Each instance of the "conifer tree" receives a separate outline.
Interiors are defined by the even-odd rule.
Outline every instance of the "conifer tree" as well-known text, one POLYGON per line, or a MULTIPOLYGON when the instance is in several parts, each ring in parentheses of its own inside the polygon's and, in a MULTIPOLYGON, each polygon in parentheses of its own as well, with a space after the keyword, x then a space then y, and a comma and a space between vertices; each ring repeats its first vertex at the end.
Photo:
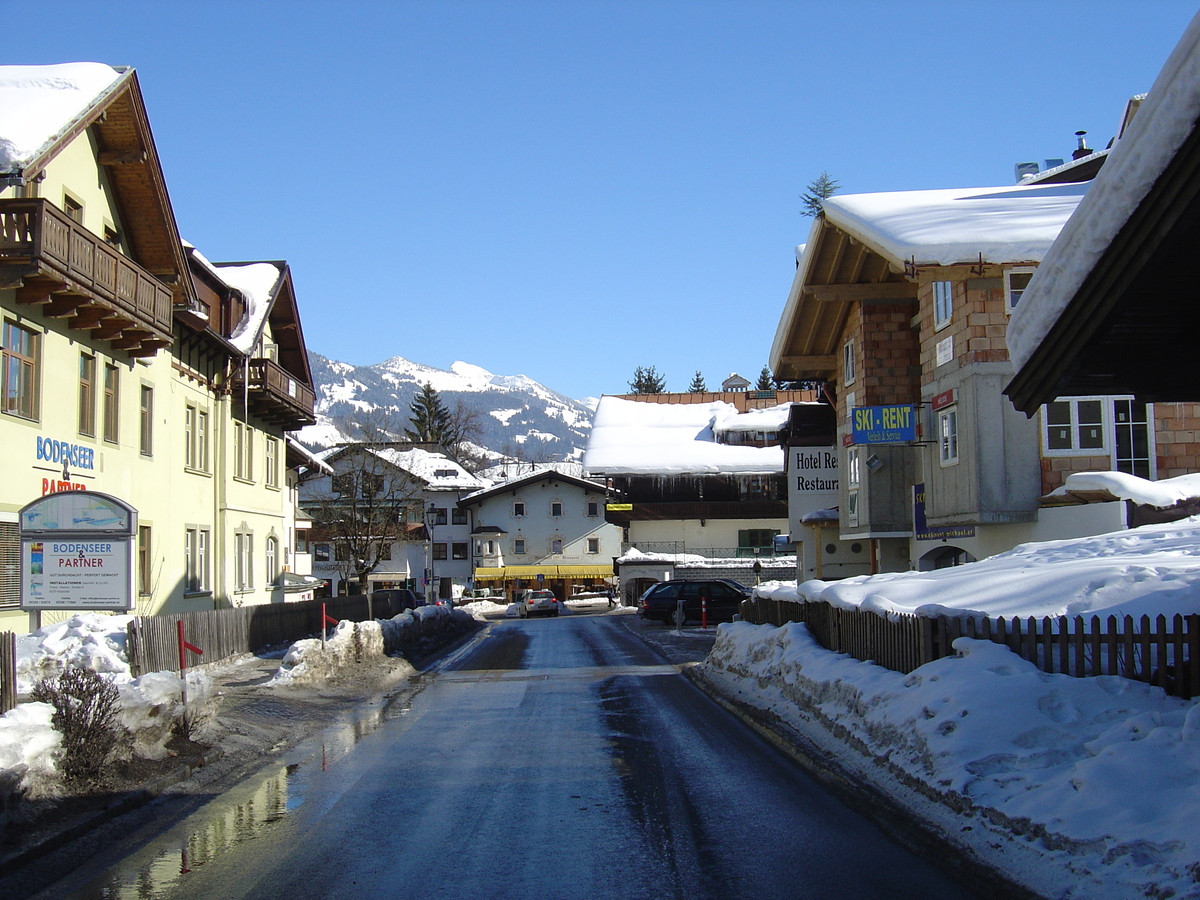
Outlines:
POLYGON ((702 393, 707 392, 706 384, 703 376, 698 369, 694 375, 692 380, 687 390, 691 393, 702 393))
POLYGON ((638 366, 635 370, 633 381, 629 382, 630 392, 634 394, 646 394, 663 393, 666 389, 665 376, 659 374, 654 366, 646 367, 638 366))
POLYGON ((755 387, 756 390, 765 391, 774 389, 774 383, 771 372, 768 366, 764 365, 758 377, 755 387))
POLYGON ((822 201, 833 195, 841 187, 840 183, 830 177, 824 170, 818 178, 808 184, 806 193, 801 195, 803 206, 800 214, 810 217, 816 217, 822 213, 822 201))
POLYGON ((442 402, 439 394, 428 381, 410 404, 410 428, 406 429, 405 434, 411 441, 428 442, 443 444, 453 437, 451 415, 442 402))

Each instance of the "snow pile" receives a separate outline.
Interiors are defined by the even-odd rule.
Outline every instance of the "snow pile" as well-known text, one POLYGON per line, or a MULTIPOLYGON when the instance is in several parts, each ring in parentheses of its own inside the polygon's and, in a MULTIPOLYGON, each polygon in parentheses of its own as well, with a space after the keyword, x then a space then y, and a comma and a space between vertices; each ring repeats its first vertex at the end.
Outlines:
POLYGON ((121 77, 121 73, 110 66, 100 63, 78 62, 57 65, 0 67, 0 171, 18 169, 35 159, 50 143, 61 135, 121 77))
MULTIPOLYGON (((718 417, 727 430, 733 428, 739 414, 733 405, 720 401, 690 404, 668 404, 604 396, 598 404, 583 461, 585 471, 592 475, 653 474, 669 476, 717 474, 776 474, 784 471, 783 448, 718 444, 713 428, 718 417)), ((761 429, 766 419, 758 419, 754 430, 761 429)))
POLYGON ((1081 679, 1043 673, 999 644, 962 638, 954 643, 959 656, 937 660, 906 676, 821 649, 802 624, 778 628, 737 623, 720 626, 713 650, 698 672, 728 695, 779 716, 852 772, 943 829, 946 836, 1045 897, 1198 896, 1200 865, 1200 824, 1193 812, 1200 800, 1200 711, 1194 703, 1167 697, 1162 690, 1114 676, 1081 679))
POLYGON ((49 703, 23 703, 0 717, 0 808, 7 806, 7 798, 15 794, 35 799, 51 792, 58 776, 56 763, 57 751, 61 744, 61 735, 50 723, 55 710, 49 703))
POLYGON ((79 613, 60 623, 45 626, 35 632, 17 637, 17 689, 19 694, 28 694, 38 680, 56 676, 69 666, 85 668, 106 676, 118 683, 127 682, 132 678, 126 651, 127 627, 133 616, 110 616, 97 613, 79 613))
POLYGON ((1200 610, 1200 516, 1165 524, 1153 525, 1092 537, 1020 545, 1012 550, 967 565, 931 571, 892 573, 850 578, 836 582, 813 580, 802 583, 778 582, 761 585, 757 592, 772 598, 820 600, 845 608, 861 607, 885 614, 899 612, 921 615, 1058 616, 1125 616, 1192 614, 1200 610))
POLYGON ((471 601, 461 604, 456 608, 467 613, 477 620, 483 620, 486 616, 506 614, 510 606, 515 606, 515 604, 502 604, 487 599, 471 601))
POLYGON ((323 642, 319 639, 303 639, 292 644, 281 661, 280 669, 268 683, 269 685, 300 684, 326 680, 340 670, 372 657, 384 657, 383 630, 379 621, 357 622, 342 619, 335 628, 332 635, 323 642))
POLYGON ((245 310, 242 318, 229 337, 229 342, 243 353, 249 354, 254 348, 262 331, 263 324, 269 311, 276 285, 281 275, 280 267, 269 263, 262 262, 242 265, 216 265, 216 270, 224 282, 241 293, 245 301, 245 310))
POLYGON ((1050 496, 1065 496, 1074 492, 1107 491, 1116 498, 1161 509, 1172 507, 1178 503, 1200 497, 1200 474, 1193 473, 1153 482, 1131 474, 1114 471, 1075 472, 1067 476, 1063 485, 1052 492, 1050 496))
POLYGON ((177 724, 186 717, 192 734, 200 733, 214 718, 219 704, 211 677, 198 670, 187 670, 187 706, 185 711, 182 693, 183 681, 175 672, 150 672, 128 683, 118 685, 121 708, 120 722, 131 733, 132 743, 129 749, 136 758, 163 759, 168 753, 166 745, 175 732, 177 724))

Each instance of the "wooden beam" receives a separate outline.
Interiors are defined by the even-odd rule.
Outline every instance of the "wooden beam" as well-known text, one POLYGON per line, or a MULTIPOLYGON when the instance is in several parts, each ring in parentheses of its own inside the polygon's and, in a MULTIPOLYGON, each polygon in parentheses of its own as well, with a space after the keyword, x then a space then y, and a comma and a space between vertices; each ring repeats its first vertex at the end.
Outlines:
POLYGON ((42 314, 49 318, 61 318, 74 315, 79 308, 90 304, 90 299, 82 295, 61 293, 63 294, 55 294, 42 310, 42 314))
POLYGON ((789 356, 784 355, 781 362, 791 370, 815 372, 823 372, 836 371, 838 361, 836 355, 804 356, 793 355, 789 356))
POLYGON ((118 337, 128 328, 132 325, 131 320, 123 318, 108 318, 101 321, 97 326, 92 329, 92 338, 98 340, 110 340, 118 337))
POLYGON ((909 282, 881 282, 883 283, 857 284, 809 285, 803 289, 818 302, 850 302, 872 300, 916 301, 917 297, 917 284, 909 282))
POLYGON ((103 151, 97 154, 97 163, 102 166, 113 166, 144 163, 147 157, 145 149, 103 151))
POLYGON ((65 291, 68 285, 64 282, 43 278, 26 279, 23 285, 16 290, 15 299, 18 303, 27 304, 49 303, 53 298, 53 294, 65 291))

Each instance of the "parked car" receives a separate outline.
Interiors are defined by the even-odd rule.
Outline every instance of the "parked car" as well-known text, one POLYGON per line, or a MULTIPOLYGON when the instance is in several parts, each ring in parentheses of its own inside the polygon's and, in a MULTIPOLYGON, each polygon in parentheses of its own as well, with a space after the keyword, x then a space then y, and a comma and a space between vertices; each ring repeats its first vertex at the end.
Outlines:
POLYGON ((668 581, 653 585, 643 593, 639 605, 639 614, 649 620, 658 620, 670 625, 681 625, 701 621, 702 598, 707 598, 707 621, 712 622, 730 622, 738 614, 740 603, 751 595, 746 587, 730 580, 711 580, 707 581, 668 581), (679 602, 682 598, 682 611, 679 602))
POLYGON ((382 589, 374 591, 371 595, 373 615, 380 618, 398 615, 404 611, 413 609, 424 603, 424 598, 418 595, 410 589, 382 589))
POLYGON ((536 615, 559 616, 559 602, 551 590, 525 590, 519 601, 519 615, 524 618, 536 615))

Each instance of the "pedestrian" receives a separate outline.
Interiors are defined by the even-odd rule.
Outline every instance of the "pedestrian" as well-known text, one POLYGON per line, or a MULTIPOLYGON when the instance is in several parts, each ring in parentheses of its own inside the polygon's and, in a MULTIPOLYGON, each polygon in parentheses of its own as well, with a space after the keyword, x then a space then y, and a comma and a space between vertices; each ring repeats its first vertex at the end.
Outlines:
POLYGON ((615 606, 614 594, 611 586, 606 587, 606 595, 608 604, 608 608, 611 609, 615 606))

